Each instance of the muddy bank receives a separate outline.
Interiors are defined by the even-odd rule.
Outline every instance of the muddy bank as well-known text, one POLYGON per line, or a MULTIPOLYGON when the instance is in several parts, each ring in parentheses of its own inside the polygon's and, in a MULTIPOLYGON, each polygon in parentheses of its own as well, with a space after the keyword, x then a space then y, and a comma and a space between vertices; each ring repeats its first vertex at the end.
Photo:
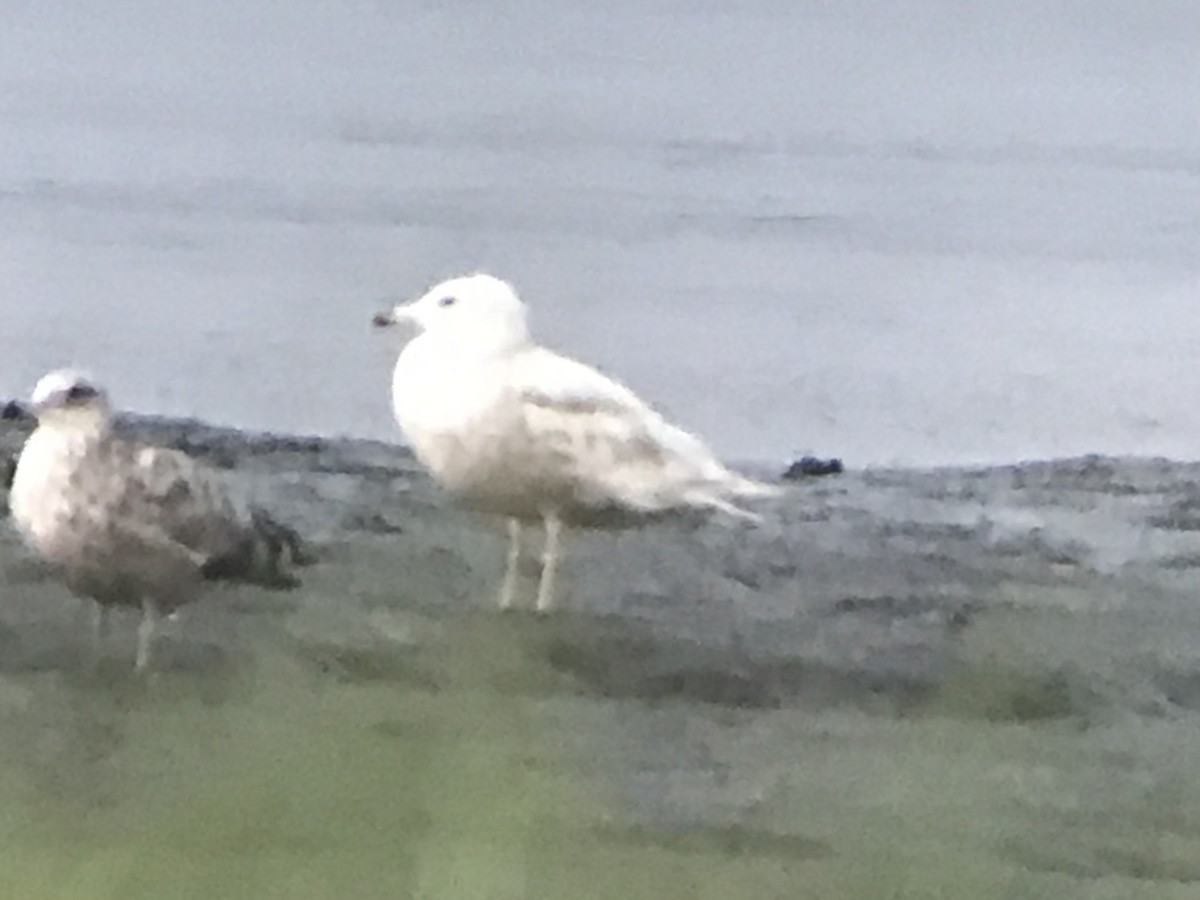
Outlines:
MULTIPOLYGON (((318 560, 291 594, 216 589, 165 631, 156 683, 141 686, 127 674, 134 620, 117 626, 101 675, 88 676, 80 662, 86 634, 79 604, 26 558, 9 527, 0 542, 5 598, 0 610, 2 756, 14 774, 88 785, 89 798, 134 751, 120 724, 133 703, 169 744, 180 715, 167 698, 196 700, 220 717, 284 693, 263 721, 335 694, 360 715, 345 737, 352 747, 405 752, 427 737, 413 721, 470 710, 451 728, 453 752, 520 732, 521 753, 547 759, 590 799, 566 814, 573 843, 632 867, 666 859, 686 869, 748 864, 772 891, 792 884, 776 865, 835 896, 874 896, 871 879, 906 876, 918 887, 1016 886, 1029 895, 1082 896, 1096 879, 1134 880, 1162 897, 1200 882, 1200 602, 1200 465, 1156 460, 1079 459, 976 470, 870 470, 792 482, 758 528, 723 522, 571 537, 563 580, 563 612, 548 618, 493 610, 504 547, 499 526, 451 505, 405 450, 388 444, 243 434, 193 423, 137 419, 124 428, 203 458, 309 538, 318 560), (395 701, 386 714, 376 703, 381 691, 395 701), (492 725, 483 710, 510 710, 492 725)), ((0 453, 16 452, 28 424, 2 421, 0 453)))

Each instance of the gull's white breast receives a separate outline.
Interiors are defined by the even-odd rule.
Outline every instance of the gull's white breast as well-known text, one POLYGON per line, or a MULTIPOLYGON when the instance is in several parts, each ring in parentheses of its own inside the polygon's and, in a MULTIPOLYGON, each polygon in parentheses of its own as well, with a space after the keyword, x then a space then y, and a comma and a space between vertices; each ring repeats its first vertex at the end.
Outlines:
POLYGON ((421 462, 451 489, 469 491, 472 483, 488 477, 489 461, 498 450, 502 436, 511 431, 520 411, 505 399, 509 389, 505 376, 508 360, 503 357, 466 356, 448 351, 444 343, 421 336, 412 341, 399 356, 393 373, 392 400, 397 421, 421 462))
POLYGON ((57 535, 77 510, 73 509, 69 492, 69 486, 77 466, 88 450, 88 438, 39 426, 28 438, 18 463, 10 494, 10 507, 13 519, 26 540, 45 556, 53 557, 57 535))

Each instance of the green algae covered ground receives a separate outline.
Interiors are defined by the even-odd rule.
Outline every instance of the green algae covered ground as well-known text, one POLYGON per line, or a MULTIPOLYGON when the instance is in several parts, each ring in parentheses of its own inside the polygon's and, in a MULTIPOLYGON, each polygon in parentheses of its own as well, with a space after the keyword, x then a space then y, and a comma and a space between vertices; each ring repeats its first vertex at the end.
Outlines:
MULTIPOLYGON (((309 537, 319 558, 293 593, 217 589, 166 626, 156 672, 142 679, 131 672, 134 618, 119 616, 99 667, 85 664, 85 610, 25 555, 9 527, 0 541, 0 870, 5 896, 25 898, 655 898, 1194 898, 1200 888, 1200 467, 1159 461, 1086 459, 982 470, 865 471, 793 485, 758 529, 721 523, 574 538, 563 579, 565 610, 549 618, 491 608, 504 549, 498 528, 450 505, 401 450, 382 445, 246 436, 189 423, 139 421, 127 427, 205 457, 309 537)), ((19 448, 23 423, 4 423, 0 448, 19 448)))

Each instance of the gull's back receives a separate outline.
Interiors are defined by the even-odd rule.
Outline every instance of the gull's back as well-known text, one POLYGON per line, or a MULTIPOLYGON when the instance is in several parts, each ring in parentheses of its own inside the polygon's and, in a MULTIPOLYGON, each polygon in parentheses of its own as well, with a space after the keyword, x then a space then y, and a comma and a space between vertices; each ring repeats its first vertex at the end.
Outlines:
POLYGON ((538 346, 514 358, 510 380, 519 398, 523 429, 530 443, 542 446, 543 465, 555 472, 560 481, 573 487, 564 512, 566 518, 586 518, 600 511, 618 509, 633 515, 655 515, 694 509, 720 509, 738 516, 753 517, 730 503, 734 499, 774 495, 778 491, 729 471, 699 438, 670 423, 625 386, 582 363, 538 346))

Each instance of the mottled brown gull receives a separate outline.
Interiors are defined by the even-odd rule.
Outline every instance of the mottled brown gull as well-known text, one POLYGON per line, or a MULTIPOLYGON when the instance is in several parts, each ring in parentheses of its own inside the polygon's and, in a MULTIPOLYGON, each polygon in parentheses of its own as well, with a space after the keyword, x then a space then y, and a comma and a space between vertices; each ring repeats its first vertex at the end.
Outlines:
POLYGON ((629 389, 588 366, 535 344, 527 327, 527 309, 510 284, 484 273, 444 281, 416 300, 375 316, 376 327, 410 322, 421 332, 401 351, 393 374, 392 397, 396 419, 420 460, 443 485, 474 509, 507 517, 509 536, 507 564, 498 599, 502 609, 512 604, 520 552, 522 524, 541 521, 545 537, 536 605, 542 611, 552 608, 562 526, 619 527, 680 513, 712 510, 750 521, 759 518, 736 501, 775 495, 779 489, 731 472, 694 436, 668 423, 629 389))
POLYGON ((141 607, 136 666, 140 671, 149 664, 152 640, 161 617, 197 598, 205 580, 226 579, 275 588, 293 587, 297 580, 284 570, 283 549, 289 549, 292 563, 302 561, 295 534, 256 508, 237 505, 216 474, 182 452, 123 439, 115 435, 106 393, 80 372, 59 370, 42 377, 32 395, 31 410, 39 419, 18 460, 10 495, 11 515, 29 546, 60 574, 73 593, 97 602, 93 651, 97 652, 104 635, 108 609, 113 606, 141 607))

